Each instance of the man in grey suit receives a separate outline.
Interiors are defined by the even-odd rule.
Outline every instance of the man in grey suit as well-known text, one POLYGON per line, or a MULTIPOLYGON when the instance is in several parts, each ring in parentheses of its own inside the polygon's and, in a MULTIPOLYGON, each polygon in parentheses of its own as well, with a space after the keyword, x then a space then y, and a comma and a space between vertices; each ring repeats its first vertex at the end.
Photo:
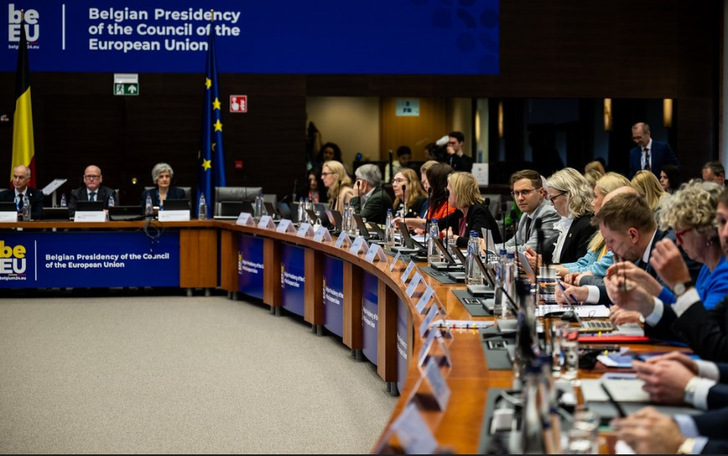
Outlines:
POLYGON ((68 205, 69 215, 74 216, 78 201, 100 201, 104 202, 104 208, 108 208, 109 198, 114 196, 114 191, 110 188, 101 185, 103 178, 100 168, 94 165, 89 165, 85 170, 83 178, 85 184, 81 187, 72 191, 68 205))
POLYGON ((541 175, 533 170, 526 169, 515 172, 511 177, 510 182, 512 193, 516 203, 523 214, 520 219, 515 235, 503 244, 496 247, 501 248, 512 249, 517 246, 529 247, 534 250, 538 250, 536 220, 541 220, 541 228, 544 234, 544 239, 548 240, 554 236, 558 235, 558 231, 554 228, 554 224, 561 218, 546 197, 547 193, 543 186, 543 181, 541 175))
POLYGON ((355 195, 350 202, 355 212, 365 219, 370 222, 381 224, 385 223, 387 210, 392 208, 393 204, 391 197, 382 187, 382 177, 381 172, 378 166, 373 164, 366 164, 357 168, 355 172, 356 178, 356 182, 354 187, 355 195))

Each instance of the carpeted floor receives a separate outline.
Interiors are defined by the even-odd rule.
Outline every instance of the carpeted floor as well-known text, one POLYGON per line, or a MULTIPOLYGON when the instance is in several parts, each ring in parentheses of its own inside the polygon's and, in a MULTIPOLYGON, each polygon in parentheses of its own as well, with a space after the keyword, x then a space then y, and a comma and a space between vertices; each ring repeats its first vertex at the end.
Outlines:
POLYGON ((368 453, 387 422, 395 403, 370 362, 356 362, 336 336, 314 336, 309 325, 289 316, 274 317, 265 306, 227 299, 223 296, 201 297, 163 296, 69 297, 20 298, 0 299, 0 453, 368 453))

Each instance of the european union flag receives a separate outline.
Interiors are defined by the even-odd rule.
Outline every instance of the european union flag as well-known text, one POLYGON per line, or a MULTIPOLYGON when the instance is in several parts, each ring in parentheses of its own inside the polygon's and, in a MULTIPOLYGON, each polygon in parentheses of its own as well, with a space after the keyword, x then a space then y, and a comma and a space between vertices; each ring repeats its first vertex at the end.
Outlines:
POLYGON ((215 31, 214 26, 211 22, 206 68, 202 137, 201 148, 198 159, 198 185, 197 196, 198 208, 201 195, 204 195, 207 206, 207 218, 212 217, 213 207, 213 188, 226 186, 223 146, 221 112, 214 47, 215 31))

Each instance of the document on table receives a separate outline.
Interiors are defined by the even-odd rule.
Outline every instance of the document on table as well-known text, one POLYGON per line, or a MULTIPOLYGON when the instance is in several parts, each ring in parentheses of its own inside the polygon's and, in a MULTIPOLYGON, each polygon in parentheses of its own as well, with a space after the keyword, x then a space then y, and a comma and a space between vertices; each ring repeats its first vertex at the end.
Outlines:
MULTIPOLYGON (((573 306, 573 309, 580 318, 608 318, 610 314, 609 308, 604 305, 582 305, 578 306, 573 306)), ((548 313, 564 312, 572 309, 568 306, 563 306, 556 304, 548 304, 546 305, 539 305, 536 309, 536 317, 542 317, 548 313)))

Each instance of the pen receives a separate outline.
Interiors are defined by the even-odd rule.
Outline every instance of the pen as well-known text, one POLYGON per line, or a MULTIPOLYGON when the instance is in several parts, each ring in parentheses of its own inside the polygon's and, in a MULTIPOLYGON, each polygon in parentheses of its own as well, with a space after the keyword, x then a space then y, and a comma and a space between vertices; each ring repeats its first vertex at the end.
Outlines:
POLYGON ((566 294, 566 290, 563 284, 560 280, 557 280, 557 282, 562 291, 567 298, 567 300, 570 300, 570 304, 572 304, 572 305, 577 303, 576 300, 572 294, 566 294))
POLYGON ((615 408, 620 418, 623 418, 627 416, 624 410, 621 405, 614 398, 607 387, 604 382, 600 382, 600 386, 607 396, 609 401, 615 408))

